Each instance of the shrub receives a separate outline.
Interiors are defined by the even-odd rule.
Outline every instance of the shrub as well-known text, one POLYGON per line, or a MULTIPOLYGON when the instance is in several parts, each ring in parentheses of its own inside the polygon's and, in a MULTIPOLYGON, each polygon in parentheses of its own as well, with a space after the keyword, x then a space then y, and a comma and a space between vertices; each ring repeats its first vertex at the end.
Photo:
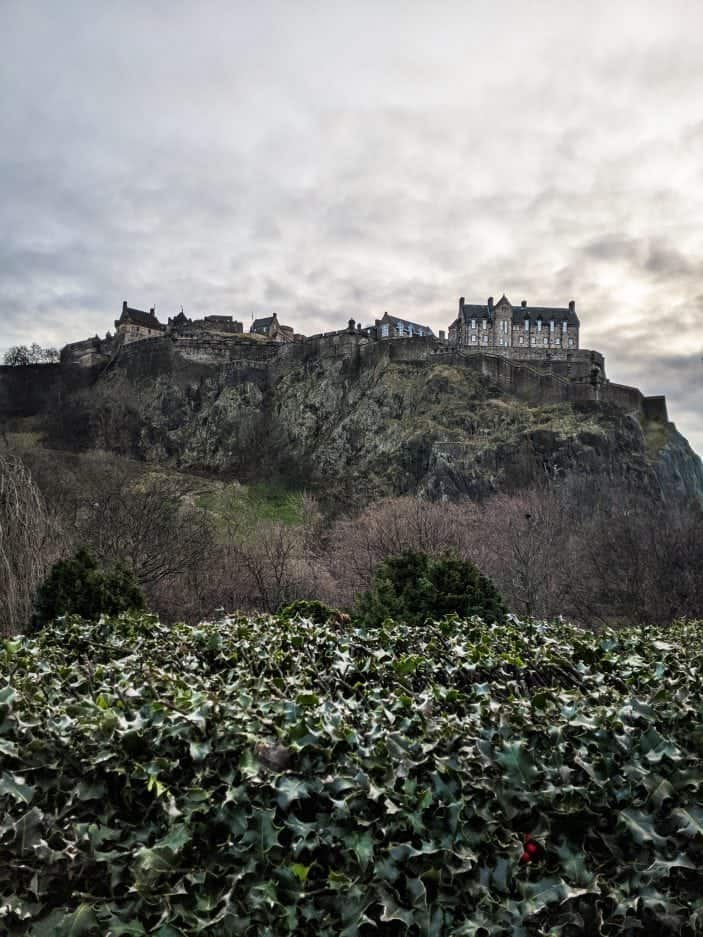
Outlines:
POLYGON ((280 617, 289 620, 297 617, 308 619, 317 624, 322 624, 330 620, 338 620, 341 614, 338 610, 333 608, 318 600, 298 600, 280 608, 278 613, 280 617))
POLYGON ((383 561, 375 573, 371 589, 358 598, 355 618, 361 623, 367 625, 376 625, 389 618, 408 624, 420 625, 455 613, 463 618, 478 615, 489 623, 503 621, 506 611, 503 601, 492 582, 471 563, 461 559, 453 553, 446 553, 438 557, 430 557, 421 552, 407 551, 398 556, 390 557, 383 561))
POLYGON ((511 617, 500 629, 475 620, 447 630, 441 622, 419 628, 397 623, 374 629, 299 621, 294 636, 278 617, 268 616, 166 626, 151 615, 123 616, 94 623, 66 617, 33 636, 0 644, 0 933, 13 937, 171 937, 197 934, 212 937, 402 937, 557 937, 700 937, 703 887, 702 719, 703 622, 682 622, 668 628, 586 631, 561 621, 524 623, 511 617))
POLYGON ((118 565, 110 569, 103 569, 86 549, 80 549, 73 558, 60 561, 53 566, 47 578, 38 591, 35 618, 35 626, 40 627, 64 614, 75 614, 90 620, 98 618, 102 614, 112 615, 126 611, 144 609, 144 599, 135 576, 130 570, 118 565))

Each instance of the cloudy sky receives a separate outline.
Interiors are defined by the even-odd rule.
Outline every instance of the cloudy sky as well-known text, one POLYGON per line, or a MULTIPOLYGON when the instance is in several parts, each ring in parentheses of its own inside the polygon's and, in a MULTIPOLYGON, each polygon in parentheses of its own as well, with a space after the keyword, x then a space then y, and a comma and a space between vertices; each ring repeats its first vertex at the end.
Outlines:
POLYGON ((341 326, 350 316, 368 323, 385 310, 446 329, 462 294, 472 303, 505 293, 514 302, 562 306, 574 298, 582 322, 582 345, 605 352, 610 379, 668 395, 671 416, 700 452, 703 441, 703 3, 639 2, 376 0, 277 3, 266 0, 120 0, 0 0, 0 348, 32 341, 58 345, 110 329, 124 299, 141 309, 155 305, 162 320, 183 306, 187 314, 230 313, 248 323, 252 315, 272 312, 304 333, 341 326))

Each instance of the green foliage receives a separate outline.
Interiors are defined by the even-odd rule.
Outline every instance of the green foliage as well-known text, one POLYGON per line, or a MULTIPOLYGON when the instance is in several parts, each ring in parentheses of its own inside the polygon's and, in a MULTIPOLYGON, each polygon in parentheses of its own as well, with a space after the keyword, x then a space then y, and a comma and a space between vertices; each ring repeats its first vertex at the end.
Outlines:
POLYGON ((503 621, 506 611, 502 599, 490 580, 481 574, 474 565, 450 553, 437 557, 430 557, 421 552, 407 551, 398 556, 388 558, 382 562, 375 573, 371 589, 357 600, 356 616, 360 623, 376 625, 389 618, 409 624, 421 625, 430 620, 436 620, 449 615, 457 615, 466 618, 477 615, 489 623, 503 621))
POLYGON ((287 620, 291 620, 295 618, 301 618, 308 619, 318 624, 323 624, 330 620, 338 620, 340 615, 339 610, 333 608, 318 600, 298 600, 280 608, 278 613, 280 617, 287 620))
POLYGON ((111 569, 103 569, 85 549, 80 549, 73 558, 58 562, 52 568, 47 578, 38 590, 35 617, 35 625, 42 626, 63 614, 76 614, 85 619, 97 619, 101 614, 114 615, 124 611, 144 609, 144 599, 135 576, 131 571, 119 565, 111 569))
POLYGON ((476 935, 683 935, 700 935, 703 918, 703 708, 700 691, 703 662, 703 623, 680 623, 667 630, 585 633, 562 622, 524 624, 512 617, 499 629, 471 621, 430 623, 423 629, 398 623, 372 628, 267 617, 168 627, 143 614, 87 623, 67 617, 36 635, 0 643, 0 930, 7 935, 269 935, 476 935))
POLYGON ((304 518, 303 496, 301 492, 273 483, 261 482, 245 486, 237 484, 210 491, 197 497, 197 504, 213 514, 215 518, 220 518, 223 523, 235 517, 242 517, 248 524, 255 525, 263 521, 281 522, 292 527, 303 522, 304 518))

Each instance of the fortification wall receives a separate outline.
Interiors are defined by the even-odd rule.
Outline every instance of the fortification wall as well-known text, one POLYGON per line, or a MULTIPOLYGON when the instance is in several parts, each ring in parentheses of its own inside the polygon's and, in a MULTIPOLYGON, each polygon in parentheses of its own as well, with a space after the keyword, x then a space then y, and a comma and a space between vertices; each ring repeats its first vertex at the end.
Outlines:
POLYGON ((665 396, 661 395, 655 395, 653 396, 647 396, 643 398, 643 409, 645 418, 652 421, 668 423, 668 414, 666 400, 665 396))
POLYGON ((78 365, 73 354, 64 356, 62 363, 0 368, 0 417, 7 419, 28 417, 47 412, 65 394, 91 385, 101 373, 109 374, 113 367, 125 371, 129 380, 142 382, 164 376, 181 385, 213 376, 230 385, 252 382, 263 389, 288 369, 333 360, 348 368, 372 368, 384 361, 418 363, 440 359, 447 363, 479 371, 499 387, 535 404, 566 402, 603 401, 649 420, 668 421, 665 398, 645 396, 636 388, 606 381, 592 382, 594 362, 604 374, 603 355, 584 349, 547 358, 537 350, 522 350, 515 354, 499 354, 449 345, 433 337, 398 338, 376 342, 365 333, 347 328, 284 344, 253 341, 236 336, 158 336, 123 345, 109 364, 78 365))

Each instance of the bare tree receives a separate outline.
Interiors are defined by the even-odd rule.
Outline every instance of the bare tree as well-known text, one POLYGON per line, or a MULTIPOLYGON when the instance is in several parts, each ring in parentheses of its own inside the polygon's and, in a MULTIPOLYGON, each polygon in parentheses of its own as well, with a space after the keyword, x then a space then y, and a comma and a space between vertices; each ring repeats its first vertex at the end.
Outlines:
POLYGON ((31 618, 35 593, 49 566, 57 557, 57 542, 56 530, 49 517, 44 500, 22 459, 10 455, 0 457, 0 633, 11 634, 28 626, 31 618))
POLYGON ((24 366, 32 364, 47 363, 57 363, 60 359, 59 352, 54 348, 49 347, 44 348, 34 342, 30 347, 24 345, 14 346, 5 353, 3 360, 4 364, 10 366, 24 366))
POLYGON ((546 487, 531 489, 519 495, 496 495, 483 506, 483 533, 485 553, 485 570, 498 585, 510 608, 516 612, 530 616, 552 616, 564 612, 564 585, 573 573, 568 560, 569 531, 568 520, 568 507, 557 489, 546 487))
POLYGON ((98 488, 89 489, 83 504, 79 523, 80 537, 102 561, 123 563, 131 567, 150 599, 150 591, 160 582, 207 563, 212 543, 212 529, 205 513, 188 504, 181 479, 155 478, 140 481, 114 473, 98 477, 98 488))

